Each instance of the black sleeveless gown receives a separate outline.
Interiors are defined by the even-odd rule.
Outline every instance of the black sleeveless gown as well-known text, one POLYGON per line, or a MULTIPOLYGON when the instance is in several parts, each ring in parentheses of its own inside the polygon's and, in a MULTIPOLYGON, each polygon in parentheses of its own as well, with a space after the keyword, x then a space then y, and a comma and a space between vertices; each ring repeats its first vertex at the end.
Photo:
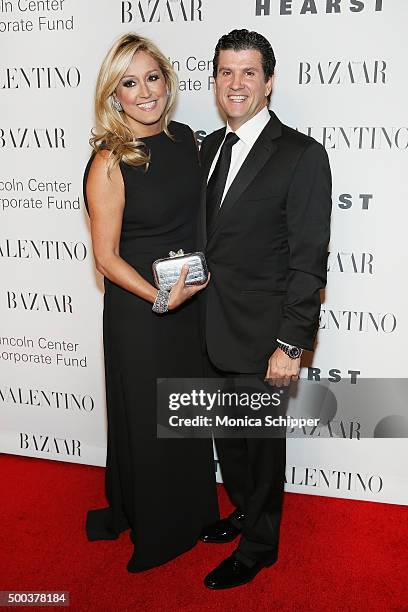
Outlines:
MULTIPOLYGON (((153 313, 151 304, 105 279, 103 326, 108 427, 107 458, 105 485, 108 507, 87 512, 86 531, 89 540, 116 539, 120 532, 129 528, 134 550, 126 568, 132 573, 162 564, 194 546, 203 527, 219 518, 211 440, 199 439, 158 439, 156 433, 156 377, 203 377, 200 337, 198 301, 194 298, 175 310, 162 316, 153 313)), ((200 181, 197 151, 190 127, 172 121, 169 126, 173 141, 163 132, 143 139, 152 154, 149 170, 120 163, 125 189, 125 203, 120 241, 120 255, 153 285, 151 264, 156 259, 167 255, 170 250, 183 249, 186 253, 194 250, 196 217, 198 213, 200 181)), ((85 171, 84 187, 93 158, 92 156, 85 171)))

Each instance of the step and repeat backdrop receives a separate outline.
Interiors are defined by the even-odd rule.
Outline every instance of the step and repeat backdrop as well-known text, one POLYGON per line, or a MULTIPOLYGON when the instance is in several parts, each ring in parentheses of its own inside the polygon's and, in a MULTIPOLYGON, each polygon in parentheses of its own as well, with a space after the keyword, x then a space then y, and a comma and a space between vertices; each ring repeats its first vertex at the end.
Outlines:
POLYGON ((301 371, 304 378, 328 379, 331 394, 340 382, 347 396, 355 392, 355 413, 342 416, 341 405, 331 427, 302 430, 300 438, 288 441, 287 491, 404 504, 408 503, 407 421, 405 385, 399 384, 406 377, 407 315, 408 310, 406 229, 408 222, 406 177, 408 144, 406 57, 408 6, 406 0, 86 0, 0 0, 0 410, 0 452, 103 466, 106 458, 106 432, 102 341, 102 279, 94 268, 89 226, 82 196, 82 174, 90 153, 88 142, 93 121, 93 95, 98 68, 108 48, 120 34, 133 30, 153 39, 172 61, 179 77, 179 102, 175 118, 191 125, 199 140, 222 124, 213 99, 212 56, 218 37, 234 28, 256 29, 270 39, 278 61, 271 106, 283 122, 314 137, 327 148, 333 172, 333 212, 327 288, 322 308, 317 349, 301 371), (374 432, 367 440, 361 433, 361 423, 371 410, 371 402, 364 401, 363 382, 389 379, 375 388, 384 412, 371 427, 374 432))

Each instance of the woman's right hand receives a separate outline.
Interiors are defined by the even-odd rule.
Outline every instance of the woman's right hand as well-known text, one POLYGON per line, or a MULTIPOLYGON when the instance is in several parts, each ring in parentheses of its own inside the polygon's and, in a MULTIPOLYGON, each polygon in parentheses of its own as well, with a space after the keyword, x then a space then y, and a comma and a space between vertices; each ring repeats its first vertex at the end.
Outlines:
POLYGON ((198 292, 206 288, 210 280, 210 274, 205 284, 199 285, 185 285, 185 281, 188 274, 189 268, 188 264, 184 264, 182 267, 180 277, 170 291, 168 310, 173 310, 175 309, 198 292))

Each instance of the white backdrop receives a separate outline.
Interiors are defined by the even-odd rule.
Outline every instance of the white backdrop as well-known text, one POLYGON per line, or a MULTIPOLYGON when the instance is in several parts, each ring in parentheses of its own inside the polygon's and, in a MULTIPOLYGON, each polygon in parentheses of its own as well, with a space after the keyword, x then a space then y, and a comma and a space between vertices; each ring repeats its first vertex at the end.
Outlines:
MULTIPOLYGON (((406 377, 407 308, 405 235, 408 218, 404 175, 408 150, 406 58, 408 5, 405 0, 155 0, 121 2, 117 0, 50 0, 44 1, 13 0, 0 2, 0 275, 0 448, 3 452, 104 466, 106 447, 102 344, 102 282, 94 269, 88 222, 82 199, 82 176, 89 154, 88 139, 93 120, 93 94, 97 72, 103 56, 118 34, 133 30, 152 38, 172 61, 180 79, 180 95, 176 118, 191 125, 200 138, 221 125, 211 90, 211 61, 218 37, 234 28, 246 27, 263 33, 271 42, 277 58, 275 86, 271 106, 283 122, 315 137, 327 147, 333 172, 333 219, 327 290, 322 312, 318 347, 309 366, 319 369, 324 378, 335 368, 344 382, 366 378, 406 377)), ((347 439, 339 432, 331 439, 316 440, 309 431, 304 438, 288 441, 287 491, 407 504, 408 449, 404 439, 347 439)), ((400 414, 406 396, 396 393, 391 400, 386 396, 388 415, 400 414)), ((313 372, 305 367, 303 377, 313 372)))

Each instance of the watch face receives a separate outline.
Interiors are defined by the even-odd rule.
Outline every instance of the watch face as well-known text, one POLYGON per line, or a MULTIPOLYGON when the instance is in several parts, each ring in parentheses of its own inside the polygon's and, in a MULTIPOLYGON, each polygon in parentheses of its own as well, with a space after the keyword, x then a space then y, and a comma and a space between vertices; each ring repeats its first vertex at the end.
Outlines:
POLYGON ((289 352, 290 357, 293 358, 297 358, 299 357, 301 353, 300 349, 296 347, 292 347, 289 352))

